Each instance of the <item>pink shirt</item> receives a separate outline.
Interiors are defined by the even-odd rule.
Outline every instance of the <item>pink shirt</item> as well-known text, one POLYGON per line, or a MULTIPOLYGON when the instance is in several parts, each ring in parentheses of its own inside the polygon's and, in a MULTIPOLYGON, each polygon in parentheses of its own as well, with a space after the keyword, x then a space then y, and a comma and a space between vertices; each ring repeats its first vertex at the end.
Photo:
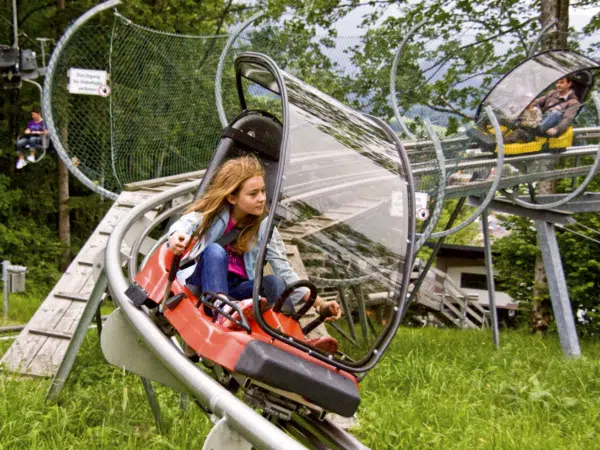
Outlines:
MULTIPOLYGON (((246 273, 243 255, 235 251, 234 248, 233 243, 229 243, 223 248, 227 251, 228 257, 228 271, 240 276, 245 279, 248 278, 246 273)), ((228 224, 225 230, 224 234, 226 234, 233 229, 235 225, 230 216, 228 224)))

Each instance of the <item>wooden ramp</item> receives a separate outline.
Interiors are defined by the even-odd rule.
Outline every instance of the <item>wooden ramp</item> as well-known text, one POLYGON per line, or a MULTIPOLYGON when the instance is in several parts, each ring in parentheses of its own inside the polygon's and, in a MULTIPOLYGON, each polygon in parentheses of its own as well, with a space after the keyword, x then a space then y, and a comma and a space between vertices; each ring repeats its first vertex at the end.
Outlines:
MULTIPOLYGON (((104 250, 110 234, 117 223, 127 215, 133 207, 161 192, 183 183, 196 180, 203 175, 204 171, 186 174, 127 185, 123 191, 45 300, 10 348, 0 361, 0 367, 6 370, 26 375, 53 377, 56 373, 62 362, 91 293, 102 270, 104 262, 104 250)), ((157 213, 149 213, 128 232, 125 240, 130 246, 157 213)), ((123 248, 123 253, 128 256, 129 248, 123 248)), ((148 242, 143 247, 152 244, 148 242)))

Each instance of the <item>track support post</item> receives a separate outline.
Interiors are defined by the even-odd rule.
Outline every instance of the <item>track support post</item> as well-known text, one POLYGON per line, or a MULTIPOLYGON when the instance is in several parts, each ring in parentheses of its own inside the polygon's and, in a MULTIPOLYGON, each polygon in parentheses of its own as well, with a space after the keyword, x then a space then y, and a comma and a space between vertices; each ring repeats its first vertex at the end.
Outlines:
POLYGON ((500 339, 498 323, 498 318, 495 299, 495 286, 491 247, 489 236, 488 210, 484 209, 481 217, 482 221, 482 229, 484 241, 484 252, 487 280, 487 285, 489 300, 489 306, 491 318, 491 324, 493 340, 495 346, 498 350, 500 347, 500 339))
POLYGON ((541 221, 536 221, 536 227, 538 240, 538 244, 541 250, 553 309, 554 315, 557 325, 561 346, 566 357, 579 358, 581 353, 576 330, 575 323, 570 301, 565 277, 560 256, 560 252, 556 237, 554 224, 549 222, 541 221))
POLYGON ((76 357, 83 342, 86 333, 100 306, 103 295, 107 288, 108 284, 108 280, 104 271, 102 271, 85 306, 85 309, 77 326, 64 358, 48 391, 46 397, 46 401, 55 402, 60 394, 73 366, 76 357))

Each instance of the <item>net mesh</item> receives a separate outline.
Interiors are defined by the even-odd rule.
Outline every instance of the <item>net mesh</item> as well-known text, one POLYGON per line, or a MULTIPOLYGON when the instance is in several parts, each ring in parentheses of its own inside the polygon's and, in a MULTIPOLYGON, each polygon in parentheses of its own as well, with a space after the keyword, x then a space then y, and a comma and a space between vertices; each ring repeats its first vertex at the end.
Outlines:
MULTIPOLYGON (((64 148, 76 168, 95 185, 117 194, 127 183, 189 172, 206 168, 222 130, 216 108, 215 77, 220 57, 230 35, 201 37, 162 33, 139 26, 117 14, 111 18, 106 14, 87 23, 76 32, 61 52, 54 71, 50 103, 56 128, 64 148), (111 90, 108 97, 68 93, 69 70, 74 68, 107 71, 110 77, 108 84, 111 90)), ((318 37, 302 40, 273 26, 266 25, 251 28, 239 36, 228 53, 224 68, 221 91, 224 111, 229 121, 240 112, 233 68, 234 55, 249 50, 268 54, 285 70, 298 74, 328 93, 340 96, 342 80, 351 76, 347 48, 356 44, 359 38, 341 38, 334 40, 318 37), (310 53, 314 58, 317 51, 320 68, 302 58, 310 53)))

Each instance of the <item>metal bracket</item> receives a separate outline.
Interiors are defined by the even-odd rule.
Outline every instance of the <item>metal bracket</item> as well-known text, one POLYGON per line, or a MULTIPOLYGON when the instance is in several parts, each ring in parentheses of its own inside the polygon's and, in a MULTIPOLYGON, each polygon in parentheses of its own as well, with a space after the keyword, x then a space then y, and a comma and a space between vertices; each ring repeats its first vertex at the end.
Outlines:
MULTIPOLYGON (((101 338, 101 347, 106 360, 111 364, 170 387, 179 392, 187 392, 187 390, 149 349, 139 341, 138 336, 124 318, 120 308, 118 308, 106 320, 101 338)), ((174 347, 173 352, 178 350, 174 347)))
MULTIPOLYGON (((505 200, 499 200, 493 199, 487 206, 487 208, 492 210, 507 214, 516 215, 542 221, 566 225, 574 222, 574 220, 571 216, 570 212, 555 210, 549 210, 543 211, 537 210, 533 210, 517 205, 505 200)), ((481 198, 471 196, 466 200, 470 206, 478 206, 482 204, 481 198)))

